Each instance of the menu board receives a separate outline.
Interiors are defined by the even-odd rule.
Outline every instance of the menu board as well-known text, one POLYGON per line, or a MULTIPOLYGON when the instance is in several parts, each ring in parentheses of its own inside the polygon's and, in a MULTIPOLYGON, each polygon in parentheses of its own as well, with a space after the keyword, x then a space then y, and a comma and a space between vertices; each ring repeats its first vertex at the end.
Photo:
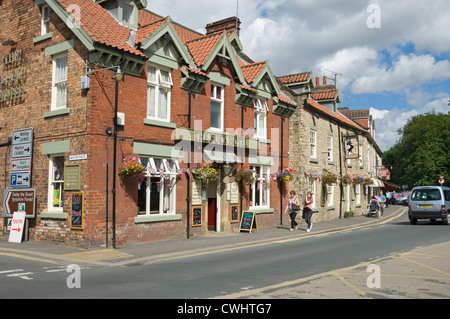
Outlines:
POLYGON ((202 206, 193 206, 191 207, 192 215, 192 225, 193 227, 202 225, 202 206))
POLYGON ((254 227, 257 231, 256 213, 252 211, 244 211, 242 215, 240 227, 240 231, 246 231, 251 232, 251 231, 254 227))
POLYGON ((230 223, 237 223, 239 220, 239 205, 231 205, 230 208, 230 223))
POLYGON ((71 224, 71 229, 83 229, 84 225, 83 226, 84 216, 84 196, 83 192, 72 192, 71 195, 71 207, 70 205, 71 212, 71 216, 70 220, 71 224))
POLYGON ((64 189, 67 190, 80 190, 80 165, 76 164, 78 165, 68 165, 64 166, 64 189))
POLYGON ((230 183, 230 203, 233 204, 238 204, 239 202, 239 187, 237 182, 235 181, 234 181, 230 183))
POLYGON ((191 205, 202 205, 202 191, 201 182, 199 181, 193 181, 192 184, 192 192, 191 205))

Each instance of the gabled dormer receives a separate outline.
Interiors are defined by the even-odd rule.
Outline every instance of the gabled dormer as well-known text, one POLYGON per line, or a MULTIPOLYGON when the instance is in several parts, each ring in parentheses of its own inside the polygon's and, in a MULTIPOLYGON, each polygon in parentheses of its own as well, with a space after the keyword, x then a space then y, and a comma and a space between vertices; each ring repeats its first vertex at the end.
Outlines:
POLYGON ((138 10, 147 7, 147 0, 95 0, 95 2, 100 4, 106 11, 120 23, 131 28, 136 30, 138 26, 138 10))

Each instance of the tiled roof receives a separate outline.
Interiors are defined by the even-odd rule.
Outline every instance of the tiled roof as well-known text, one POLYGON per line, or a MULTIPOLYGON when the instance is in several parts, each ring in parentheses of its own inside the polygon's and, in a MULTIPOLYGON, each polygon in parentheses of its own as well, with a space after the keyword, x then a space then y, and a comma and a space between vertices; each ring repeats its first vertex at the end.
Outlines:
MULTIPOLYGON (((172 20, 172 25, 183 43, 197 39, 204 36, 200 33, 186 27, 172 20)), ((142 10, 139 10, 139 28, 143 28, 149 25, 162 19, 163 17, 143 8, 142 10)))
POLYGON ((281 92, 278 96, 279 99, 283 102, 291 105, 296 106, 296 103, 293 102, 282 93, 281 92))
POLYGON ((335 113, 329 110, 325 107, 320 104, 313 99, 308 99, 307 101, 310 106, 327 115, 330 117, 350 126, 355 129, 366 131, 360 126, 355 123, 339 112, 335 113))
POLYGON ((187 46, 197 66, 202 66, 211 52, 215 47, 223 35, 223 32, 217 32, 197 39, 192 41, 186 42, 186 46, 187 46))
POLYGON ((143 41, 150 35, 158 29, 166 20, 166 18, 165 18, 158 20, 144 27, 139 29, 136 34, 136 38, 135 42, 137 43, 141 43, 143 41))
POLYGON ((259 62, 245 65, 241 67, 243 73, 246 81, 249 83, 252 83, 260 73, 267 63, 267 61, 263 61, 259 62))
POLYGON ((315 100, 326 100, 335 99, 337 96, 338 91, 335 88, 334 90, 322 91, 311 93, 311 97, 315 100))
POLYGON ((93 41, 141 56, 145 56, 144 54, 132 46, 127 42, 130 35, 130 28, 121 25, 98 4, 91 0, 57 0, 60 4, 67 12, 72 13, 71 10, 68 10, 69 6, 76 5, 81 8, 82 13, 79 17, 79 21, 80 25, 92 39, 93 41))
POLYGON ((308 72, 306 72, 294 74, 278 77, 277 77, 280 82, 284 84, 288 84, 299 83, 307 81, 311 76, 312 72, 310 71, 308 72))

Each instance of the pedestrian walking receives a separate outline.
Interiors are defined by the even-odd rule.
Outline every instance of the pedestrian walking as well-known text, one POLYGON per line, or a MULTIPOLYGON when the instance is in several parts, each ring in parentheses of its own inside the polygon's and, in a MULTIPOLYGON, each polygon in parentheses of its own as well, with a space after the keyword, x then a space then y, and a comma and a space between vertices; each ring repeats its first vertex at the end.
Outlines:
POLYGON ((296 192, 293 190, 290 191, 290 196, 288 200, 288 204, 285 210, 285 213, 288 212, 291 220, 291 226, 290 231, 292 231, 298 228, 298 224, 296 220, 297 213, 300 208, 300 203, 297 197, 296 196, 296 192), (298 209, 294 206, 297 205, 298 209))
POLYGON ((311 192, 308 192, 304 200, 303 216, 308 225, 307 233, 308 231, 309 233, 313 225, 311 222, 312 215, 313 213, 312 208, 313 200, 311 192))
POLYGON ((391 193, 388 191, 386 193, 386 203, 385 208, 388 208, 388 203, 389 205, 391 193))
POLYGON ((382 190, 380 190, 378 198, 379 203, 378 218, 383 218, 384 210, 386 202, 386 196, 384 195, 382 190))
POLYGON ((395 207, 396 203, 397 205, 396 200, 396 195, 397 195, 395 191, 393 191, 391 198, 392 196, 392 203, 395 207))

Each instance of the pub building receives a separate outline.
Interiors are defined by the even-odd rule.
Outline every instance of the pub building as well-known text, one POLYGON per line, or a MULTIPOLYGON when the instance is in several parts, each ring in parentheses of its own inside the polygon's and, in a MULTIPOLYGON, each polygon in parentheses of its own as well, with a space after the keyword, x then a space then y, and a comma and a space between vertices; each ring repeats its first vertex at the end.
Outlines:
MULTIPOLYGON (((167 18, 151 12, 151 1, 141 0, 33 0, 21 1, 5 0, 0 2, 1 54, 0 157, 5 159, 0 166, 1 188, 11 189, 11 138, 16 130, 33 128, 33 150, 30 188, 36 189, 35 216, 29 219, 28 234, 30 239, 84 247, 107 245, 114 247, 125 244, 205 235, 209 232, 240 232, 240 216, 247 211, 255 212, 259 229, 281 224, 289 190, 289 183, 277 179, 278 173, 288 171, 289 133, 289 118, 298 106, 273 75, 268 61, 253 62, 244 52, 239 36, 239 20, 233 17, 208 24, 204 35, 167 18)), ((4 210, 2 222, 4 230, 6 217, 4 210)))

